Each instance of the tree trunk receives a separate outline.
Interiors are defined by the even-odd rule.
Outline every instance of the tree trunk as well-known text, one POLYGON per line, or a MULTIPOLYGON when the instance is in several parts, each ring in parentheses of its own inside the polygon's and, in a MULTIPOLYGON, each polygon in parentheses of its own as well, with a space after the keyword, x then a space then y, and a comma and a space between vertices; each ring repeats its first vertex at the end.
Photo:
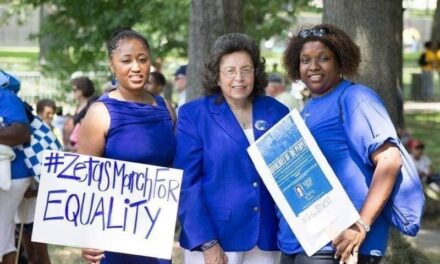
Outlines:
POLYGON ((324 10, 323 19, 324 23, 334 24, 347 32, 360 47, 361 51, 362 61, 359 71, 359 76, 355 80, 376 90, 385 102, 392 120, 395 125, 403 125, 402 70, 402 33, 403 27, 402 0, 386 0, 388 1, 376 0, 365 1, 359 0, 333 0, 331 1, 324 1, 324 10))
POLYGON ((437 0, 437 5, 433 20, 432 30, 431 35, 431 39, 436 48, 439 49, 440 47, 440 0, 437 0))
POLYGON ((231 32, 243 32, 243 26, 241 17, 242 7, 242 0, 192 0, 191 3, 189 42, 188 52, 189 56, 188 73, 187 101, 194 99, 203 94, 202 82, 201 81, 203 69, 211 47, 215 41, 220 35, 231 32))
MULTIPOLYGON (((41 65, 45 65, 46 63, 46 56, 47 52, 50 48, 50 44, 52 43, 53 39, 50 35, 46 34, 42 36, 41 36, 39 40, 39 45, 40 49, 39 56, 39 61, 41 65)), ((40 33, 42 30, 44 25, 47 20, 48 16, 50 13, 50 9, 48 4, 43 4, 39 7, 40 15, 40 25, 39 23, 40 33)))

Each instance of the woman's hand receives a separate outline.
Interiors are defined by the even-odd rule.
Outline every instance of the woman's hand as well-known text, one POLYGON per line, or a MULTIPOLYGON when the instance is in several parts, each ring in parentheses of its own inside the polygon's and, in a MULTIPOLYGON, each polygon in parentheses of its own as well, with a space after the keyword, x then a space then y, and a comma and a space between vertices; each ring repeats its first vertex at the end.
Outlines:
POLYGON ((228 262, 227 256, 226 255, 222 248, 221 248, 219 244, 216 244, 216 245, 204 251, 203 252, 204 257, 205 261, 205 264, 227 264, 228 262))
POLYGON ((357 223, 355 223, 349 228, 342 232, 339 236, 334 239, 332 243, 336 250, 335 257, 340 257, 342 263, 357 263, 357 259, 359 247, 364 241, 366 236, 366 232, 364 228, 357 223))
POLYGON ((81 252, 82 257, 90 264, 99 264, 101 259, 105 257, 104 254, 104 250, 92 249, 86 248, 88 249, 82 249, 81 252))

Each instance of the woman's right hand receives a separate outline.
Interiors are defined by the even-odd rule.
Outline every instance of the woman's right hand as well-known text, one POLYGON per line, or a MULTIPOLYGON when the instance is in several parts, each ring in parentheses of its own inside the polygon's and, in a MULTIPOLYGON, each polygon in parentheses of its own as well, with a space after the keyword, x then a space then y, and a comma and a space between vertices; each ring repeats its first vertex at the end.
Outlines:
POLYGON ((101 259, 105 257, 104 255, 104 251, 103 250, 93 249, 86 248, 81 250, 82 252, 82 257, 90 264, 99 264, 101 259))
POLYGON ((227 256, 226 255, 222 248, 221 248, 219 244, 216 244, 216 245, 204 251, 203 252, 204 257, 205 261, 205 264, 227 264, 228 262, 227 256))

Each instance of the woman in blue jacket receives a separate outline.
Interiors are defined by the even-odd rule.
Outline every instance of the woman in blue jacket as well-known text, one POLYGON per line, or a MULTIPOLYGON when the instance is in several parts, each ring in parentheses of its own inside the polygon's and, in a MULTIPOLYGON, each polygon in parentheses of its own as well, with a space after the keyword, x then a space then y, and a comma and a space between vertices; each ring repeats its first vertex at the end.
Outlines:
POLYGON ((306 256, 298 241, 282 217, 280 225, 279 244, 282 253, 281 264, 349 263, 350 258, 356 259, 357 263, 379 263, 386 250, 390 225, 382 211, 391 194, 402 164, 399 148, 399 140, 385 107, 378 94, 368 87, 344 79, 344 77, 356 75, 360 61, 360 50, 347 34, 335 26, 323 24, 301 30, 290 39, 283 59, 290 78, 294 80, 301 79, 311 92, 311 98, 302 110, 302 116, 320 148, 360 215, 359 221, 343 232, 315 255, 310 257, 306 256))
POLYGON ((174 166, 184 170, 179 212, 179 219, 182 226, 180 245, 185 249, 185 264, 207 263, 254 263, 277 263, 279 255, 276 238, 278 227, 274 203, 258 174, 246 150, 248 146, 262 135, 288 112, 287 108, 272 98, 263 95, 264 89, 267 83, 263 59, 255 42, 243 34, 234 33, 221 36, 214 44, 205 70, 204 87, 207 95, 182 106, 179 111, 176 134, 177 144, 174 166))

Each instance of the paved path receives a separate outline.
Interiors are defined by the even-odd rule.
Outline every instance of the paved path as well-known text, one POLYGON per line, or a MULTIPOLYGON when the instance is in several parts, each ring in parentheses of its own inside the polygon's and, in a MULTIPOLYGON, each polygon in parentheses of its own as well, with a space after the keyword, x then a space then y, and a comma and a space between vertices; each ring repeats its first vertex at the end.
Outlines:
POLYGON ((404 104, 404 111, 407 112, 411 113, 412 112, 440 112, 440 102, 422 102, 406 101, 404 104))
POLYGON ((440 232, 439 230, 435 230, 421 229, 415 238, 411 237, 408 237, 408 240, 412 243, 416 245, 416 247, 425 251, 429 251, 433 252, 437 254, 440 254, 440 232))

